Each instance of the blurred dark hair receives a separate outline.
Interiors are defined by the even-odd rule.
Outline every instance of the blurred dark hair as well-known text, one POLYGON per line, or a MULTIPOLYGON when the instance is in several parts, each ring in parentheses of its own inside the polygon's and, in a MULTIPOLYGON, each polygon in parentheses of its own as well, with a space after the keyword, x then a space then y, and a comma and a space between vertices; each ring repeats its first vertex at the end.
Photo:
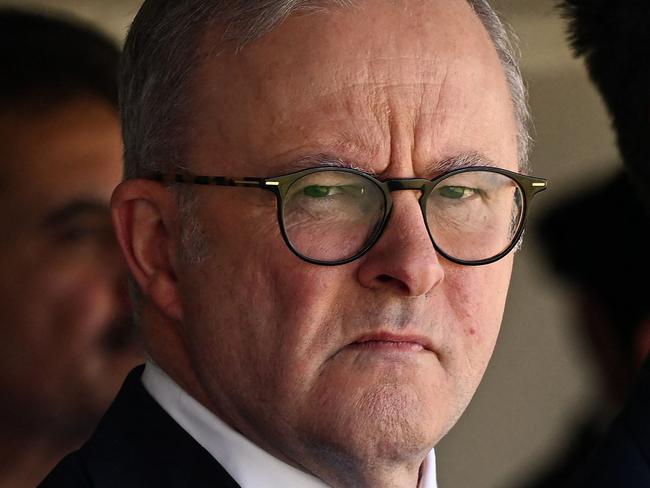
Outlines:
POLYGON ((44 108, 80 96, 95 96, 117 107, 117 75, 120 53, 116 45, 108 38, 89 27, 72 20, 53 18, 49 16, 7 8, 0 8, 0 109, 26 107, 44 108))
POLYGON ((648 151, 646 146, 650 133, 650 0, 561 0, 560 9, 569 21, 569 37, 576 56, 584 57, 590 76, 599 89, 611 115, 617 135, 619 147, 625 163, 635 176, 642 176, 641 181, 635 178, 635 183, 641 183, 646 202, 650 204, 650 162, 647 157, 648 151))
POLYGON ((544 215, 538 229, 538 236, 547 257, 558 274, 579 288, 586 291, 604 305, 608 317, 615 326, 614 332, 619 340, 619 345, 625 352, 632 349, 636 332, 642 320, 650 311, 650 301, 648 297, 647 282, 650 275, 650 220, 636 191, 625 174, 621 172, 597 187, 587 189, 565 201, 559 203, 544 215))

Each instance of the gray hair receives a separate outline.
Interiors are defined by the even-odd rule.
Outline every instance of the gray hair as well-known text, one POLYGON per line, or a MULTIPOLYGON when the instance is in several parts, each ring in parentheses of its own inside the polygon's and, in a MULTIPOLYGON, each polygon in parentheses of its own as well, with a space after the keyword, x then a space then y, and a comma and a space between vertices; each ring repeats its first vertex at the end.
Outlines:
MULTIPOLYGON (((356 0, 146 0, 133 23, 126 42, 122 64, 120 101, 125 149, 125 178, 135 178, 159 171, 174 171, 183 159, 190 119, 188 98, 193 70, 199 61, 197 53, 202 34, 212 25, 225 26, 224 41, 233 41, 239 47, 264 35, 293 14, 323 9, 329 6, 350 7, 356 0)), ((530 120, 526 89, 520 70, 513 35, 486 0, 467 0, 487 30, 499 55, 509 86, 518 126, 518 153, 520 170, 527 170, 531 139, 529 135, 530 120)))

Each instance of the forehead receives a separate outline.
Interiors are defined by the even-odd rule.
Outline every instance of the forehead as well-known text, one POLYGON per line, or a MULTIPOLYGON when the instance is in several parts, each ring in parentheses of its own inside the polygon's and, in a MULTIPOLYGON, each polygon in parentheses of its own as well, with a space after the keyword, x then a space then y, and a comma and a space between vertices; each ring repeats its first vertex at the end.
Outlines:
POLYGON ((108 202, 112 190, 121 178, 121 139, 117 111, 106 103, 94 98, 80 98, 46 110, 21 112, 20 109, 0 112, 0 157, 2 161, 2 177, 7 186, 0 189, 0 199, 10 201, 16 209, 25 204, 34 210, 60 204, 71 198, 82 198, 86 197, 108 202))
MULTIPOLYGON (((295 159, 311 152, 333 153, 365 167, 372 161, 372 171, 380 173, 400 158, 416 164, 452 157, 457 153, 484 153, 488 159, 517 158, 511 148, 516 147, 514 117, 506 82, 497 54, 486 31, 465 0, 394 1, 379 0, 309 15, 295 15, 269 34, 238 52, 226 48, 201 65, 195 78, 193 127, 194 139, 192 161, 211 170, 215 167, 204 159, 206 153, 219 154, 223 160, 239 161, 241 170, 253 170, 261 165, 295 159)), ((207 52, 214 52, 218 39, 215 33, 208 33, 202 45, 207 52)))

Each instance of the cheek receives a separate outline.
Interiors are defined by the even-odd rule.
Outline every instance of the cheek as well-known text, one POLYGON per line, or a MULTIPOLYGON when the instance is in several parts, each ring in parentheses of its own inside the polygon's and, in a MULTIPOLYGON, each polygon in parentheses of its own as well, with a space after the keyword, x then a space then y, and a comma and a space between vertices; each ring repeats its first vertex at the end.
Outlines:
POLYGON ((498 262, 488 266, 455 268, 446 275, 447 300, 450 305, 455 321, 453 332, 456 338, 459 355, 469 364, 469 369, 481 374, 485 368, 494 348, 503 315, 512 266, 512 257, 508 256, 498 262))
POLYGON ((80 345, 96 339, 116 313, 116 297, 117 284, 111 282, 102 267, 91 262, 87 263, 81 258, 76 261, 61 260, 48 263, 38 262, 31 266, 23 268, 20 275, 14 283, 14 294, 18 299, 13 307, 23 331, 31 335, 31 339, 27 338, 33 345, 41 344, 46 348, 52 349, 52 343, 65 343, 65 348, 58 354, 76 349, 80 345))
POLYGON ((291 359, 292 355, 305 353, 306 344, 320 340, 315 337, 323 332, 317 325, 335 309, 335 297, 343 281, 340 269, 311 265, 302 261, 289 250, 280 233, 275 212, 275 205, 258 207, 248 202, 252 214, 243 220, 239 215, 223 215, 221 221, 205 229, 203 247, 210 250, 209 257, 199 265, 193 265, 180 278, 183 282, 183 297, 190 320, 212 324, 212 329, 221 331, 219 340, 226 340, 238 348, 257 352, 257 361, 278 362, 291 359))
POLYGON ((205 380, 220 389, 227 388, 247 395, 254 391, 258 401, 278 401, 298 394, 300 389, 313 377, 328 353, 334 331, 327 327, 331 316, 336 313, 336 297, 339 293, 343 278, 337 275, 341 270, 318 267, 302 262, 289 251, 278 234, 275 242, 260 240, 258 246, 239 246, 224 242, 218 243, 213 256, 199 267, 200 280, 187 276, 188 289, 184 296, 188 311, 187 324, 194 324, 189 333, 193 356, 202 358, 197 366, 203 373, 205 380), (227 377, 214 376, 217 371, 237 371, 227 377))
POLYGON ((101 270, 79 264, 47 263, 41 261, 30 266, 25 262, 18 276, 10 283, 4 282, 1 290, 0 315, 14 325, 8 330, 3 330, 0 345, 0 366, 2 371, 11 372, 10 377, 0 374, 0 383, 14 385, 17 392, 22 391, 26 395, 36 394, 53 408, 70 399, 70 385, 77 386, 80 378, 95 378, 97 373, 104 365, 105 353, 101 345, 103 333, 115 314, 115 305, 110 291, 111 287, 101 278, 101 270))

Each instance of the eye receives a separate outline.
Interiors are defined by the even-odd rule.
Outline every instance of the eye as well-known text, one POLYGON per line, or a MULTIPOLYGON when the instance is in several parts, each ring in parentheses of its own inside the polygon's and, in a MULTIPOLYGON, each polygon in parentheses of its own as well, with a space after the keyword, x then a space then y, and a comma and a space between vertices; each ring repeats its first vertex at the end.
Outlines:
POLYGON ((334 196, 346 192, 345 187, 341 186, 329 186, 312 185, 306 186, 303 190, 303 195, 313 198, 322 198, 334 196))
POLYGON ((454 199, 465 199, 473 196, 478 192, 475 189, 462 186, 444 186, 438 190, 439 195, 445 198, 454 199))

